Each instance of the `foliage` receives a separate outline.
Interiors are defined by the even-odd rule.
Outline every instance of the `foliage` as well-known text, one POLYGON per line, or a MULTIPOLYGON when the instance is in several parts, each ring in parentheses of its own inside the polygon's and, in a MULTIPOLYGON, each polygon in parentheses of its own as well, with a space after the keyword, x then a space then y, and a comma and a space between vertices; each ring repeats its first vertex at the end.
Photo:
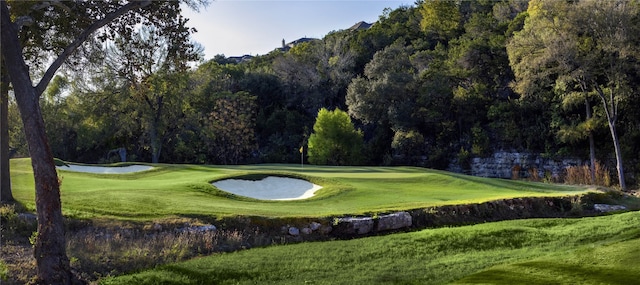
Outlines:
POLYGON ((6 204, 0 204, 0 220, 1 222, 0 227, 2 230, 3 243, 9 242, 22 236, 29 236, 36 231, 36 224, 35 217, 31 220, 24 217, 20 217, 19 213, 23 212, 24 208, 19 204, 16 203, 12 204, 6 204))
POLYGON ((420 133, 413 130, 408 131, 396 131, 391 145, 395 155, 397 156, 401 156, 403 161, 411 162, 413 160, 420 160, 420 156, 424 153, 424 148, 425 142, 424 138, 420 133))
MULTIPOLYGON (((65 73, 66 87, 58 89, 66 94, 42 106, 55 155, 70 161, 93 163, 115 161, 105 156, 113 149, 126 148, 129 160, 153 161, 152 150, 161 146, 162 161, 181 163, 223 163, 212 148, 214 136, 210 115, 216 105, 217 94, 245 92, 255 98, 253 151, 238 157, 237 163, 293 163, 299 160, 298 149, 309 137, 319 108, 347 110, 357 128, 362 130, 365 154, 360 163, 371 165, 393 164, 412 165, 446 169, 462 148, 473 157, 484 156, 498 150, 525 151, 555 157, 573 157, 585 159, 590 155, 587 138, 594 137, 594 153, 611 168, 615 167, 607 159, 615 149, 612 142, 601 139, 609 134, 607 112, 615 109, 621 154, 630 161, 621 161, 628 169, 627 182, 633 182, 640 165, 636 142, 640 133, 638 115, 637 59, 633 37, 614 39, 594 31, 607 29, 602 21, 589 22, 591 12, 620 14, 618 18, 629 20, 629 33, 638 27, 624 15, 636 15, 636 1, 609 1, 625 7, 625 14, 606 5, 590 9, 591 2, 535 1, 502 0, 498 1, 446 1, 431 0, 384 11, 372 28, 357 31, 343 30, 331 32, 321 39, 299 45, 287 52, 276 50, 248 61, 237 62, 221 55, 209 61, 197 63, 177 76, 161 71, 143 82, 155 85, 156 93, 133 92, 147 89, 126 89, 116 68, 110 71, 87 64, 86 68, 98 76, 94 79, 81 73, 65 73), (408 132, 423 139, 415 154, 405 156, 394 143, 394 137, 403 138, 408 132), (145 94, 151 99, 162 97, 163 104, 155 140, 152 135, 154 111, 160 109, 155 100, 152 109, 144 99, 145 94), (593 84, 583 90, 583 83, 597 82, 601 92, 593 84), (585 102, 590 106, 591 120, 585 111, 585 102), (615 54, 615 43, 625 55, 615 54), (607 98, 607 107, 602 103, 601 94, 607 98), (595 75, 578 80, 588 72, 595 75), (549 33, 548 29, 556 29, 562 33, 549 33)), ((11 145, 19 155, 27 155, 20 129, 10 117, 11 145)), ((121 62, 134 58, 133 46, 121 62)), ((196 47, 186 46, 184 52, 197 53, 196 47)), ((10 113, 18 110, 11 101, 10 113)), ((128 33, 134 41, 136 29, 128 33)))
POLYGON ((421 27, 425 32, 436 34, 442 39, 445 40, 453 37, 458 31, 462 18, 459 8, 459 3, 454 1, 432 0, 426 0, 420 6, 420 11, 422 16, 421 27))
POLYGON ((345 112, 339 109, 331 111, 323 108, 318 113, 317 119, 313 127, 314 133, 309 137, 308 146, 308 152, 309 162, 313 164, 326 165, 356 165, 362 162, 362 149, 363 145, 362 138, 362 132, 355 129, 349 115, 345 112))
POLYGON ((399 118, 394 120, 394 115, 408 114, 407 110, 401 108, 411 108, 412 93, 412 87, 414 80, 414 71, 409 60, 410 48, 403 46, 401 42, 396 43, 375 54, 372 60, 365 68, 365 77, 359 77, 353 80, 348 89, 346 102, 349 107, 349 114, 366 123, 380 123, 388 121, 395 127, 406 122, 399 118))
POLYGON ((166 141, 170 131, 178 126, 178 118, 182 117, 182 105, 181 94, 186 87, 186 76, 184 76, 189 61, 194 61, 198 60, 198 55, 194 50, 178 48, 174 45, 183 43, 173 41, 171 37, 163 36, 156 30, 143 27, 129 38, 116 38, 114 44, 108 46, 106 50, 106 66, 123 81, 123 87, 128 95, 126 102, 129 107, 137 110, 137 118, 145 135, 146 147, 151 150, 151 160, 154 164, 159 162, 162 149, 166 141))
POLYGON ((215 104, 212 111, 209 115, 207 124, 205 125, 204 134, 208 139, 207 144, 210 150, 210 154, 213 158, 213 162, 225 164, 237 164, 241 161, 245 161, 246 157, 250 156, 256 148, 255 141, 255 112, 256 106, 255 102, 256 98, 242 91, 237 93, 233 94, 227 92, 214 95, 215 99, 215 104))
POLYGON ((622 155, 616 122, 620 112, 619 103, 630 97, 634 80, 628 80, 629 76, 634 77, 640 67, 638 63, 637 35, 639 26, 635 24, 640 8, 635 1, 611 1, 602 6, 590 1, 567 2, 557 1, 532 1, 529 6, 528 15, 522 31, 514 33, 514 37, 507 46, 510 61, 517 79, 515 87, 518 92, 525 95, 534 94, 551 86, 555 89, 569 93, 575 90, 587 94, 591 92, 596 93, 601 100, 609 127, 616 157, 619 182, 622 189, 626 190, 622 155))
POLYGON ((14 99, 10 96, 9 100, 8 113, 9 140, 9 147, 13 157, 28 157, 28 151, 25 134, 24 133, 17 104, 16 104, 14 99))

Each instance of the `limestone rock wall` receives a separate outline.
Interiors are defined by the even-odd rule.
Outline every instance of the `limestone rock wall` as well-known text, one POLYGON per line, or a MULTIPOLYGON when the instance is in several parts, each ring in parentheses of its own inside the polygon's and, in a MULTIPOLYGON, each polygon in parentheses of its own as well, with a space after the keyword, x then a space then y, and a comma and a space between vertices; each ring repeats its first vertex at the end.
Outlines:
POLYGON ((573 158, 557 159, 546 158, 539 154, 517 152, 499 151, 488 157, 480 158, 481 157, 472 158, 470 162, 470 169, 466 170, 459 166, 459 162, 455 161, 449 167, 450 171, 468 174, 475 176, 499 178, 514 178, 517 174, 517 178, 528 178, 535 176, 541 179, 545 177, 555 179, 561 178, 564 174, 565 169, 570 166, 582 165, 588 162, 582 160, 573 158))

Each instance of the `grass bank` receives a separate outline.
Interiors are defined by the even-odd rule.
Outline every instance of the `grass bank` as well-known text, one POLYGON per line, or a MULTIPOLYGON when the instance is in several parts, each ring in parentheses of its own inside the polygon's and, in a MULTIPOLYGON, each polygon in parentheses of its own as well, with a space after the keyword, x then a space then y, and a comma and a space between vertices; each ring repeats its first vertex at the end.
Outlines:
MULTIPOLYGON (((62 171, 58 172, 62 182, 61 193, 64 215, 76 218, 100 218, 130 220, 150 220, 169 217, 213 216, 318 217, 391 211, 443 205, 475 203, 507 198, 572 195, 587 191, 587 187, 580 187, 474 177, 440 171, 411 167, 344 167, 281 165, 223 166, 178 165, 155 165, 155 170, 138 173, 103 175, 62 171), (237 196, 221 191, 210 184, 214 180, 248 174, 277 174, 304 178, 324 187, 312 199, 298 201, 263 201, 237 196)), ((29 209, 34 209, 34 184, 29 159, 15 159, 10 162, 14 197, 29 209)))
POLYGON ((640 279, 640 211, 615 215, 575 219, 539 219, 508 221, 453 228, 445 228, 344 241, 299 244, 255 249, 194 259, 186 262, 171 264, 131 275, 105 279, 100 283, 105 285, 126 284, 443 284, 448 283, 467 284, 634 284, 640 279))

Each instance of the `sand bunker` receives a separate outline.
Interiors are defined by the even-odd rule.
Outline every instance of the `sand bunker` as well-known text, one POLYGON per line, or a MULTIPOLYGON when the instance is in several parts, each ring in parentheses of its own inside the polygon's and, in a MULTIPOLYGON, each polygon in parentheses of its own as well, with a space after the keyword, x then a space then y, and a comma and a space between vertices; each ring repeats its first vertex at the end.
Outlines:
POLYGON ((142 165, 133 165, 118 167, 91 166, 81 165, 73 165, 72 164, 65 166, 56 166, 57 169, 62 170, 78 172, 90 173, 101 174, 120 174, 137 172, 149 170, 153 168, 152 166, 142 165))
POLYGON ((236 179, 228 179, 218 181, 211 183, 216 187, 224 191, 232 193, 236 195, 265 200, 295 200, 306 199, 312 197, 316 191, 322 188, 322 187, 301 179, 281 177, 269 176, 261 180, 256 181, 236 179))

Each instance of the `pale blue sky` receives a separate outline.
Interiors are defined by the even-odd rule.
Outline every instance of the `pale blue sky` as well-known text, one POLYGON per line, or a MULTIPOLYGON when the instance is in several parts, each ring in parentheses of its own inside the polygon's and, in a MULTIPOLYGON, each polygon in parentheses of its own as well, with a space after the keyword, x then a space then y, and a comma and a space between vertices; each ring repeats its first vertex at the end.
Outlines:
POLYGON ((196 13, 188 9, 184 9, 184 15, 190 19, 189 26, 194 27, 199 31, 192 38, 203 45, 205 49, 205 58, 209 59, 218 54, 222 54, 226 56, 257 55, 263 55, 280 46, 284 38, 288 42, 304 37, 321 38, 330 32, 348 28, 360 21, 372 23, 376 21, 383 12, 384 7, 395 9, 401 6, 413 6, 415 1, 397 0, 384 1, 366 0, 349 0, 345 1, 331 0, 282 0, 278 1, 270 0, 218 0, 213 2, 205 9, 201 9, 200 13, 196 13))

